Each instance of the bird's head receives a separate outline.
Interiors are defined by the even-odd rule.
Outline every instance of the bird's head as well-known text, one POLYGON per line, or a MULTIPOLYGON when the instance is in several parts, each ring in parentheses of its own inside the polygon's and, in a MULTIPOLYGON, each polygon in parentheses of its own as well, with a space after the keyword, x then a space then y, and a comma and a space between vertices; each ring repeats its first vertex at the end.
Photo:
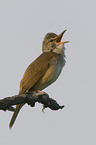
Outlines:
POLYGON ((44 38, 43 44, 42 47, 42 51, 45 52, 55 52, 55 53, 64 55, 64 51, 65 49, 64 44, 69 42, 70 41, 65 41, 61 42, 61 40, 63 36, 63 34, 67 31, 65 30, 60 34, 58 35, 54 33, 47 33, 45 37, 44 38))

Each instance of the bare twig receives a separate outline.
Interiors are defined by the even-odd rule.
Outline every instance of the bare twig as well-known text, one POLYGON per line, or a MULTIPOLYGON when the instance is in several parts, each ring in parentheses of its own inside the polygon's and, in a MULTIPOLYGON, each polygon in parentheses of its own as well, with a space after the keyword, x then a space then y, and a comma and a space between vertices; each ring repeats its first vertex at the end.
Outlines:
POLYGON ((20 95, 16 95, 11 97, 7 97, 1 100, 0 101, 0 110, 7 111, 5 110, 14 111, 13 105, 22 104, 22 103, 26 103, 32 107, 34 107, 36 102, 41 103, 43 104, 43 108, 47 108, 48 107, 52 110, 58 110, 64 108, 64 106, 65 105, 61 106, 54 100, 55 99, 49 98, 48 94, 44 93, 46 92, 36 91, 38 92, 27 93, 20 95))

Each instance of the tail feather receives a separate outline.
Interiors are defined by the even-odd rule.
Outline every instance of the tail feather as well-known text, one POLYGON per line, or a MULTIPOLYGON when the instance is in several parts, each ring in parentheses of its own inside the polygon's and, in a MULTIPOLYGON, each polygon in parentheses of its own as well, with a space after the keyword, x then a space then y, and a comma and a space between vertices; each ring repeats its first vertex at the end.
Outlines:
POLYGON ((15 121, 20 110, 24 104, 19 104, 21 105, 17 105, 12 117, 10 122, 9 127, 11 129, 15 121))

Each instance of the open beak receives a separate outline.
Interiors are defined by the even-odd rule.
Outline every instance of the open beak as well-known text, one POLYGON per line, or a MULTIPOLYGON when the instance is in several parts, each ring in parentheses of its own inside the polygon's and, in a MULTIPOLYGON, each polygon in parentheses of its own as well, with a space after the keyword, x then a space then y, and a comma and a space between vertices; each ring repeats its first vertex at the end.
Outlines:
POLYGON ((62 44, 69 43, 69 41, 67 41, 61 42, 61 40, 63 36, 63 35, 67 30, 68 29, 65 30, 60 34, 57 36, 56 35, 55 42, 62 44))

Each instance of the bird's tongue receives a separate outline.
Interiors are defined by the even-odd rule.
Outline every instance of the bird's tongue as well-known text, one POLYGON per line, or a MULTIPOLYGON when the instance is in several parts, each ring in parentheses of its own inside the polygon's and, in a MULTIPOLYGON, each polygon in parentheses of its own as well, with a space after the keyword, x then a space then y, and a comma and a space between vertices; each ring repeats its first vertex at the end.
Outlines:
POLYGON ((62 32, 60 35, 58 35, 55 41, 58 43, 59 41, 60 43, 63 36, 62 32))
POLYGON ((63 43, 61 44, 68 43, 70 42, 68 41, 61 42, 61 40, 63 36, 63 34, 68 30, 64 30, 62 33, 57 36, 56 35, 55 41, 58 43, 63 43))
POLYGON ((63 34, 68 30, 64 30, 62 33, 57 36, 55 41, 58 43, 59 41, 60 43, 63 36, 63 34))
POLYGON ((63 35, 60 34, 60 36, 59 34, 55 41, 57 42, 57 43, 61 41, 63 35))

